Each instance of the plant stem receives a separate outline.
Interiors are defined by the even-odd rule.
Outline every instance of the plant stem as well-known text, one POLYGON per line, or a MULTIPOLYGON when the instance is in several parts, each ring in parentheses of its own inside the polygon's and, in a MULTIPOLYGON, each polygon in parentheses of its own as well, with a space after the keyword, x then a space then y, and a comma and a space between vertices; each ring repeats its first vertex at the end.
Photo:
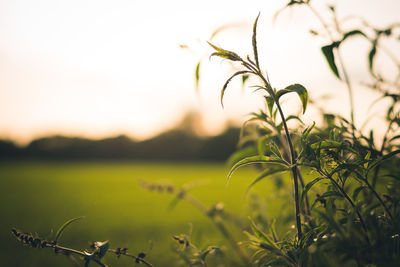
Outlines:
POLYGON ((134 259, 136 261, 134 262, 139 262, 144 264, 149 267, 153 267, 153 265, 142 258, 136 256, 131 254, 118 252, 118 250, 116 249, 109 249, 109 251, 110 251, 117 255, 123 255, 134 259))
POLYGON ((296 162, 295 154, 293 146, 289 132, 286 122, 285 117, 281 108, 278 101, 275 100, 275 101, 277 105, 278 111, 281 117, 285 132, 287 141, 289 148, 291 157, 290 158, 290 162, 292 166, 291 168, 294 186, 295 211, 295 212, 297 231, 298 240, 301 240, 302 236, 302 231, 301 224, 299 196, 298 173, 297 167, 295 166, 296 162))
POLYGON ((366 178, 365 176, 364 181, 368 187, 372 192, 380 203, 384 208, 387 214, 388 214, 392 221, 393 221, 393 217, 389 209, 376 191, 371 185, 368 181, 367 176, 366 178))
POLYGON ((287 142, 289 148, 290 154, 290 161, 294 187, 294 194, 295 214, 297 233, 298 240, 300 241, 302 237, 301 213, 300 208, 299 194, 298 175, 298 170, 296 164, 297 160, 296 155, 288 128, 284 114, 281 108, 280 104, 275 95, 270 84, 261 72, 260 68, 256 74, 261 78, 264 83, 267 90, 270 94, 274 101, 277 106, 278 111, 281 118, 285 133, 287 142))
MULTIPOLYGON (((305 198, 305 205, 304 214, 303 214, 306 221, 311 225, 313 225, 313 224, 310 218, 311 212, 310 206, 309 203, 308 195, 306 193, 305 198)), ((288 159, 289 157, 290 159, 290 151, 286 144, 285 143, 283 138, 276 126, 275 128, 276 129, 279 140, 283 147, 285 157, 286 155, 288 159)), ((299 181, 301 186, 301 189, 304 190, 305 185, 304 180, 299 169, 297 167, 299 181)))
POLYGON ((367 233, 367 228, 364 220, 362 216, 358 210, 356 206, 350 197, 338 183, 334 180, 332 176, 328 174, 323 172, 324 171, 319 171, 320 174, 328 178, 335 186, 340 192, 346 199, 356 212, 361 224, 364 231, 366 240, 369 245, 370 243, 367 233))
MULTIPOLYGON (((84 252, 70 248, 65 247, 55 244, 47 243, 45 247, 54 249, 55 251, 56 252, 61 251, 67 254, 75 254, 84 257, 85 259, 88 255, 84 252)), ((103 267, 108 267, 108 266, 100 261, 101 260, 94 257, 93 257, 89 259, 95 262, 99 265, 103 267)))

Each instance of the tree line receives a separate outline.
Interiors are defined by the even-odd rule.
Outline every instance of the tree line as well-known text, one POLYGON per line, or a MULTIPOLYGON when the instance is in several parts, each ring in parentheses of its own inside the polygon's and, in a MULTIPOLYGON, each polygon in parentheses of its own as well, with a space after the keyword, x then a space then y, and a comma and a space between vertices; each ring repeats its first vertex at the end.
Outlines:
POLYGON ((224 161, 235 151, 239 136, 240 129, 233 126, 229 127, 221 134, 214 136, 205 136, 197 134, 193 128, 193 121, 184 119, 183 123, 171 130, 164 132, 157 136, 143 141, 136 141, 124 135, 97 140, 75 137, 68 137, 59 135, 40 138, 34 140, 24 147, 17 146, 14 142, 7 140, 0 140, 0 159, 5 160, 16 160, 20 159, 29 160, 107 160, 139 160, 196 161, 224 161))

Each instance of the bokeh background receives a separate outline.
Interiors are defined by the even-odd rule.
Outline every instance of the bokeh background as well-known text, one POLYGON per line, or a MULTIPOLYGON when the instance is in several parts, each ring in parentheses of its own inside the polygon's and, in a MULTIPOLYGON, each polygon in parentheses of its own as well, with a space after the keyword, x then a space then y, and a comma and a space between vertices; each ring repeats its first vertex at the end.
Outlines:
MULTIPOLYGON (((329 43, 326 39, 309 35, 309 29, 321 30, 318 22, 306 8, 298 8, 294 11, 286 10, 273 22, 274 13, 285 5, 285 1, 204 1, 198 2, 178 0, 164 1, 99 1, 27 1, 0 1, 0 137, 14 140, 21 144, 26 144, 34 138, 52 134, 58 134, 98 138, 121 134, 140 139, 148 138, 170 128, 183 118, 187 111, 194 110, 203 114, 203 127, 207 133, 217 133, 224 128, 226 119, 242 122, 247 113, 262 105, 259 95, 241 92, 238 80, 227 95, 225 109, 221 109, 219 101, 219 91, 230 70, 229 65, 215 58, 209 61, 208 56, 212 50, 206 43, 215 30, 227 26, 213 40, 215 44, 238 51, 243 55, 251 54, 251 26, 257 14, 261 13, 259 28, 260 55, 263 68, 267 70, 273 85, 279 88, 295 82, 304 84, 315 98, 329 93, 334 98, 329 103, 330 108, 338 110, 348 107, 341 97, 345 92, 344 87, 330 74, 329 69, 320 52, 321 45, 329 43), (201 67, 200 93, 195 92, 194 70, 199 59, 203 59, 201 67), (188 45, 190 49, 181 49, 182 45, 188 45)), ((396 0, 338 1, 337 9, 340 19, 355 14, 369 19, 370 23, 378 27, 384 27, 396 21, 400 4, 396 0)), ((360 38, 344 48, 344 56, 350 64, 351 76, 357 81, 362 80, 367 73, 367 63, 353 60, 365 54, 369 47, 369 43, 360 38)), ((363 94, 357 97, 357 121, 362 123, 364 111, 368 108, 363 94)), ((324 7, 333 1, 317 1, 316 7, 324 7)), ((349 29, 357 26, 357 20, 350 20, 346 25, 349 29)), ((385 74, 390 73, 390 66, 385 66, 385 74)), ((330 13, 323 13, 328 19, 330 13)))
MULTIPOLYGON (((64 233, 62 241, 78 249, 89 248, 88 242, 110 240, 112 247, 127 246, 132 253, 149 252, 148 259, 159 266, 170 266, 174 260, 172 235, 192 233, 194 240, 203 247, 221 240, 216 228, 198 211, 186 203, 181 203, 172 211, 167 209, 172 196, 147 192, 136 184, 139 179, 180 185, 201 180, 200 186, 193 189, 193 195, 209 206, 223 201, 226 209, 246 218, 251 197, 244 197, 245 189, 257 173, 252 169, 243 169, 227 186, 225 161, 235 149, 239 135, 239 128, 249 113, 263 107, 262 97, 250 88, 243 88, 240 79, 233 81, 225 96, 223 109, 220 102, 220 89, 232 70, 231 64, 216 58, 208 59, 213 49, 206 44, 208 40, 219 46, 243 55, 251 54, 252 23, 260 11, 258 38, 262 68, 266 70, 274 87, 279 89, 293 83, 303 83, 314 100, 324 98, 323 107, 348 117, 349 108, 345 86, 332 75, 319 48, 330 43, 325 37, 309 34, 310 29, 321 30, 319 23, 306 8, 286 9, 274 19, 274 15, 285 5, 286 1, 210 1, 187 1, 85 0, 55 1, 1 0, 0 5, 0 140, 0 242, 1 266, 71 266, 68 260, 49 251, 25 248, 11 236, 10 229, 14 226, 50 239, 61 224, 71 218, 86 216, 64 233), (195 69, 200 61, 200 80, 196 88, 195 69)), ((343 54, 354 86, 356 124, 375 126, 378 130, 385 101, 371 106, 375 95, 361 84, 368 76, 367 54, 370 48, 367 41, 355 38, 352 42, 343 46, 343 54)), ((343 19, 353 14, 367 18, 372 25, 383 28, 399 19, 400 2, 396 0, 313 1, 328 20, 327 4, 335 3, 339 17, 343 19)), ((392 77, 396 66, 387 61, 384 55, 377 55, 375 69, 388 77, 392 77)), ((295 113, 301 111, 298 99, 292 98, 284 101, 285 111, 295 113)), ((306 124, 318 119, 318 106, 310 106, 304 116, 306 124)), ((383 40, 382 45, 391 49, 396 57, 400 59, 400 47, 389 40, 383 40)), ((345 25, 347 30, 359 27, 359 20, 349 17, 345 25)), ((253 189, 265 195, 272 189, 267 182, 253 189)), ((278 213, 273 203, 267 203, 268 216, 278 213)), ((114 267, 117 263, 112 256, 106 260, 114 267)), ((125 266, 132 263, 121 259, 118 266, 125 266)), ((234 234, 241 238, 242 233, 238 231, 234 234)))

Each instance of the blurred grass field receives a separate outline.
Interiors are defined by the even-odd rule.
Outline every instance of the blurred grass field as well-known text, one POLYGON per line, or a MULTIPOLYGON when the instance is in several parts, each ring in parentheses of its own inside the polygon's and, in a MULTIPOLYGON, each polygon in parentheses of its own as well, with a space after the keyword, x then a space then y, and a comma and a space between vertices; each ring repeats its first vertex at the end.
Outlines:
MULTIPOLYGON (((243 168, 236 173, 229 184, 225 183, 228 169, 224 164, 210 163, 170 163, 116 162, 1 162, 0 167, 0 199, 1 203, 0 240, 1 266, 73 266, 71 262, 61 255, 57 255, 49 249, 34 249, 25 247, 12 236, 10 230, 15 227, 23 231, 37 233, 42 237, 52 239, 59 226, 69 219, 85 215, 83 220, 74 223, 66 229, 61 238, 60 243, 81 250, 90 248, 88 242, 110 240, 111 247, 128 247, 131 254, 149 250, 149 239, 153 245, 146 258, 157 266, 173 266, 177 256, 173 251, 174 242, 171 237, 183 233, 187 234, 193 226, 192 238, 200 247, 212 244, 221 244, 222 237, 216 228, 204 215, 187 203, 181 202, 172 210, 168 210, 168 205, 174 196, 147 191, 136 184, 139 178, 151 182, 166 182, 179 185, 195 181, 205 182, 200 186, 195 188, 190 192, 208 207, 222 201, 225 205, 225 210, 246 217, 246 203, 245 192, 247 187, 256 176, 256 171, 251 168, 243 168)), ((113 266, 134 266, 131 260, 122 257, 118 260, 113 255, 108 255, 105 262, 113 266)), ((256 186, 255 190, 265 195, 271 192, 271 184, 266 181, 256 186)), ((235 234, 239 239, 246 239, 238 230, 235 234)), ((274 207, 267 207, 273 212, 274 207)))

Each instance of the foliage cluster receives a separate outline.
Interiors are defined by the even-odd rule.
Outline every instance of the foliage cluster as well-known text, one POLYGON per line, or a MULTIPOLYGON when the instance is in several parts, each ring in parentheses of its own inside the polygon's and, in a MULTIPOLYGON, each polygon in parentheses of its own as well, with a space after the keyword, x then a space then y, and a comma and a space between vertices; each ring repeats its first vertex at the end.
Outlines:
MULTIPOLYGON (((394 24, 382 29, 377 29, 361 19, 363 27, 359 29, 343 30, 334 6, 328 7, 332 16, 332 23, 326 21, 313 6, 310 1, 290 1, 286 7, 298 5, 305 6, 319 19, 330 43, 320 48, 333 74, 346 85, 351 106, 349 120, 340 115, 323 112, 324 124, 320 126, 315 125, 305 126, 298 115, 285 116, 280 103, 281 96, 293 92, 299 96, 304 114, 309 103, 307 90, 301 84, 293 84, 279 90, 273 88, 266 74, 262 71, 258 57, 257 36, 257 18, 254 23, 252 43, 253 57, 242 58, 236 53, 210 44, 216 51, 210 56, 217 56, 233 62, 240 62, 241 69, 228 78, 221 91, 221 102, 229 82, 236 76, 245 75, 254 76, 260 83, 251 87, 263 92, 266 109, 252 114, 248 121, 259 122, 255 134, 243 135, 243 147, 232 157, 233 165, 228 177, 237 169, 245 165, 256 164, 262 168, 262 173, 253 182, 250 187, 264 179, 278 173, 290 172, 293 184, 294 215, 291 220, 295 223, 296 234, 288 232, 284 237, 279 238, 273 226, 269 226, 253 224, 250 244, 255 250, 253 262, 263 266, 335 266, 339 264, 347 266, 397 266, 400 262, 399 231, 400 227, 399 198, 400 187, 399 180, 398 156, 400 152, 398 142, 399 114, 398 110, 400 66, 397 61, 388 50, 379 45, 382 38, 396 38, 395 33, 400 25, 394 24), (371 83, 365 85, 380 93, 380 99, 387 99, 391 102, 386 111, 386 130, 382 140, 377 140, 374 136, 374 128, 366 135, 354 123, 354 97, 352 84, 342 57, 340 48, 345 41, 356 35, 362 37, 370 43, 371 48, 367 56, 371 83), (374 64, 377 53, 385 53, 396 65, 398 73, 394 81, 375 70, 374 64), (290 129, 286 123, 290 120, 297 120, 296 128, 290 129)), ((314 35, 321 34, 313 30, 314 35)))

